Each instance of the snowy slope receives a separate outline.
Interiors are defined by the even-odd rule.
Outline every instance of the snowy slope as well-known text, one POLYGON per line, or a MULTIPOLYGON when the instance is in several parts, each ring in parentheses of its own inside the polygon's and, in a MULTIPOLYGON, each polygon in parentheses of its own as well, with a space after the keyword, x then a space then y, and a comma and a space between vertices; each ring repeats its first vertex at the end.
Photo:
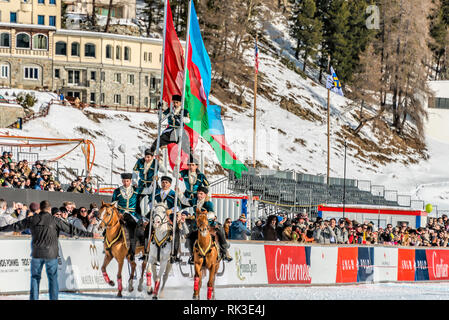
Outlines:
MULTIPOLYGON (((281 63, 280 55, 293 60, 292 41, 286 33, 285 18, 279 14, 274 15, 263 24, 266 38, 279 53, 275 56, 271 50, 261 44, 260 57, 260 85, 257 100, 257 159, 262 165, 272 169, 291 170, 313 174, 326 174, 327 158, 327 125, 326 121, 327 91, 323 86, 312 80, 318 77, 315 69, 306 70, 310 79, 306 79, 281 63), (280 107, 286 99, 296 106, 295 114, 280 107)), ((83 111, 54 105, 48 116, 25 124, 23 132, 16 130, 8 130, 15 133, 47 137, 84 138, 92 140, 96 147, 96 163, 93 174, 103 177, 106 183, 110 182, 111 153, 107 143, 114 142, 116 147, 126 143, 126 170, 130 170, 141 153, 140 147, 150 145, 156 136, 156 114, 116 112, 88 108, 83 111), (96 122, 90 114, 95 114, 96 122)), ((348 143, 347 178, 371 181, 373 185, 385 185, 386 190, 398 190, 398 194, 407 194, 438 206, 438 209, 449 209, 449 179, 446 172, 446 165, 449 154, 448 144, 430 139, 426 140, 428 161, 424 159, 411 148, 402 151, 391 148, 392 154, 381 154, 374 150, 360 153, 352 142, 348 143), (384 164, 373 161, 372 156, 380 155, 391 160, 384 164)), ((224 122, 228 144, 241 161, 252 163, 253 91, 248 87, 242 96, 248 103, 247 107, 226 104, 215 97, 210 97, 211 103, 223 106, 226 110, 224 122)), ((344 151, 342 147, 342 126, 356 127, 358 123, 354 118, 350 100, 331 93, 331 176, 343 177, 344 151)), ((207 144, 200 142, 196 153, 203 149, 206 166, 211 181, 221 177, 216 156, 207 144)), ((79 150, 60 160, 60 166, 69 166, 84 169, 83 153, 79 150)), ((385 148, 390 142, 380 139, 367 124, 359 135, 374 145, 385 148)), ((116 150, 114 157, 114 184, 119 182, 118 173, 123 172, 123 155, 116 150)), ((68 151, 68 146, 41 151, 51 158, 68 151)), ((51 99, 53 94, 36 93, 40 105, 51 99)), ((253 66, 253 48, 245 52, 246 65, 253 66)), ((302 61, 295 61, 296 65, 302 67, 302 61)), ((1 89, 1 94, 12 89, 1 89)), ((237 86, 230 86, 237 93, 237 86)))

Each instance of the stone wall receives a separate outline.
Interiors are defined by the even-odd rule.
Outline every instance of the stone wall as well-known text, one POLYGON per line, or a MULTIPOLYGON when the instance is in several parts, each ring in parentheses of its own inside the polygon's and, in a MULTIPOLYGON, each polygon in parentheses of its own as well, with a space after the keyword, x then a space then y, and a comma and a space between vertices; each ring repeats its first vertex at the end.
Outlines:
POLYGON ((21 117, 23 118, 25 115, 25 113, 22 107, 18 105, 13 105, 11 106, 5 103, 0 103, 0 127, 3 128, 7 127, 17 121, 18 118, 21 117))

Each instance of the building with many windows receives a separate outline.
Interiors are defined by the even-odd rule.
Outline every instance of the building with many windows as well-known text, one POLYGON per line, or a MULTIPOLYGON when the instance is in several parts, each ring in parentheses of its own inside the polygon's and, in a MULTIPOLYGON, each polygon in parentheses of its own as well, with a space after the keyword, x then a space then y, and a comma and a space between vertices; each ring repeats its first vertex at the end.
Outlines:
MULTIPOLYGON (((136 19, 136 0, 113 0, 111 8, 111 17, 117 19, 136 19)), ((85 15, 92 15, 92 7, 93 3, 92 0, 62 0, 67 6, 66 12, 71 13, 85 15)), ((108 16, 110 0, 95 0, 95 11, 97 15, 102 16, 108 16)))
POLYGON ((18 8, 15 17, 15 22, 0 20, 0 85, 28 89, 46 89, 63 93, 67 96, 79 97, 82 102, 103 105, 115 105, 141 107, 154 107, 159 96, 162 41, 158 39, 85 31, 60 29, 60 0, 7 0, 11 7, 4 6, 5 0, 0 0, 0 9, 2 18, 18 8), (19 6, 24 3, 31 4, 31 12, 22 13, 19 6), (43 19, 43 24, 38 23, 42 6, 48 7, 43 19), (56 25, 51 25, 49 17, 55 15, 56 25))

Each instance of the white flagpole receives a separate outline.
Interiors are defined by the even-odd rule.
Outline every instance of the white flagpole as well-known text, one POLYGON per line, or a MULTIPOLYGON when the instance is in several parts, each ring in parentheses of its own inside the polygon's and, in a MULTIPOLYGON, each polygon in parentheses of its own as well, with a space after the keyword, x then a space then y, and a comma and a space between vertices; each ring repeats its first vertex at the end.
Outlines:
POLYGON ((163 102, 164 80, 165 58, 166 37, 166 33, 167 13, 168 0, 164 0, 164 17, 163 40, 162 54, 161 67, 161 88, 160 99, 158 107, 158 131, 156 148, 155 159, 156 159, 153 178, 152 186, 153 186, 151 203, 151 207, 149 219, 149 236, 147 246, 145 251, 148 253, 149 251, 152 228, 152 218, 154 206, 156 187, 157 183, 156 177, 158 173, 159 162, 158 158, 159 156, 160 140, 162 121, 162 108, 163 102))
POLYGON ((177 145, 177 159, 176 164, 175 187, 175 201, 174 205, 173 228, 173 239, 171 247, 171 252, 173 256, 174 250, 174 245, 177 226, 177 218, 178 204, 177 206, 178 198, 178 193, 176 190, 178 190, 179 180, 180 162, 182 145, 183 141, 184 131, 184 118, 185 100, 185 96, 187 77, 187 65, 189 57, 188 51, 190 40, 190 28, 191 12, 192 0, 189 0, 189 4, 187 26, 187 32, 185 46, 184 76, 182 96, 182 106, 180 116, 180 129, 181 131, 179 141, 177 145))

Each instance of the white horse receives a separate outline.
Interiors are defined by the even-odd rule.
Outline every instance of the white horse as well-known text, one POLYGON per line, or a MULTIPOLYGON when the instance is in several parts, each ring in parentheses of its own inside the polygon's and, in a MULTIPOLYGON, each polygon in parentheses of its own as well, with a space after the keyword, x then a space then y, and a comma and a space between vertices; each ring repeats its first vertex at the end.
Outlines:
POLYGON ((160 292, 162 292, 172 267, 170 262, 171 246, 171 231, 172 227, 169 223, 168 215, 170 214, 170 211, 165 203, 157 203, 154 208, 152 222, 152 228, 154 231, 153 235, 149 240, 150 242, 149 259, 147 267, 147 292, 149 295, 153 294, 153 299, 158 299, 160 292), (152 287, 152 280, 151 282, 152 274, 154 279, 154 290, 152 287), (159 262, 159 272, 157 272, 157 262, 159 262), (161 277, 163 281, 161 289, 160 287, 161 277))

